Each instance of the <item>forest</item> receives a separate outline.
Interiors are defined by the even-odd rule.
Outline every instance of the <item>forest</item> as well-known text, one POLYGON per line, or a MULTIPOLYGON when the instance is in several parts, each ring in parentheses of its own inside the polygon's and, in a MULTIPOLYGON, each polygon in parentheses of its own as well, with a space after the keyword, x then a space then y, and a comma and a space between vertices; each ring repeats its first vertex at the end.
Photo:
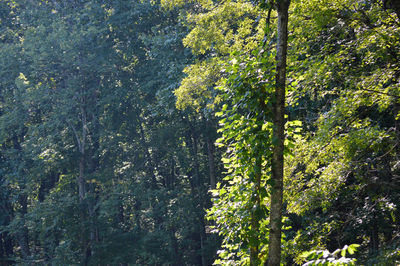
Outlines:
POLYGON ((0 266, 19 265, 202 265, 372 265, 400 266, 400 0, 0 0, 0 266))

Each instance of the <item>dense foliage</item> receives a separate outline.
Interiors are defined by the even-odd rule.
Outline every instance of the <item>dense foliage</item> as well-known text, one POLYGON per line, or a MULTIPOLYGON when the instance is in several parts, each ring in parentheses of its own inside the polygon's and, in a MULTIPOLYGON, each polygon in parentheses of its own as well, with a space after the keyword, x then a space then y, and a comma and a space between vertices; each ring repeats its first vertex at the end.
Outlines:
MULTIPOLYGON (((279 186, 274 176, 276 147, 283 139, 275 135, 277 124, 276 115, 279 62, 277 54, 279 1, 229 0, 148 0, 88 1, 2 0, 0 4, 0 265, 212 265, 259 265, 270 262, 270 240, 273 209, 270 201, 279 186)), ((277 223, 283 229, 281 263, 285 265, 396 265, 400 262, 400 6, 396 0, 291 0, 289 12, 285 114, 283 201, 283 219, 277 223)))
POLYGON ((205 210, 209 205, 210 164, 213 168, 213 176, 220 172, 212 144, 216 137, 213 119, 203 119, 196 113, 176 110, 172 90, 177 87, 183 67, 191 60, 191 54, 180 43, 185 30, 178 22, 175 12, 165 12, 148 2, 132 1, 2 1, 1 72, 1 161, 0 264, 42 265, 115 265, 133 263, 138 265, 157 264, 211 264, 218 243, 213 236, 206 235, 204 220, 205 210))

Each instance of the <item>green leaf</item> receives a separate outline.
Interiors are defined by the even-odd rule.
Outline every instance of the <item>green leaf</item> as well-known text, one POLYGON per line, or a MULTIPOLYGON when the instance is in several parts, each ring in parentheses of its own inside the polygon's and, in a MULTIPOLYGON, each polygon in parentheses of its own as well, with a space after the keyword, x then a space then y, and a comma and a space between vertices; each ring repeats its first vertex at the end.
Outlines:
POLYGON ((341 256, 344 257, 346 256, 346 252, 348 247, 346 244, 342 249, 341 252, 341 256))
POLYGON ((348 250, 349 254, 353 255, 357 250, 360 245, 358 244, 351 244, 350 246, 349 244, 348 250))

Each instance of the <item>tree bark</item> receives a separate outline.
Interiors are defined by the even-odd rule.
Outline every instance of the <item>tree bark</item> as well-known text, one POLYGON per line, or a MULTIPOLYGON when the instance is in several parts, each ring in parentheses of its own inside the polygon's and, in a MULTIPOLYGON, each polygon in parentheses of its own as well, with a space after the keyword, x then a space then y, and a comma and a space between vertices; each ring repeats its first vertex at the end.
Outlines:
POLYGON ((250 266, 256 266, 260 265, 259 250, 260 252, 260 236, 259 232, 260 226, 260 222, 261 218, 256 215, 256 211, 260 208, 261 204, 261 198, 260 191, 261 187, 262 171, 262 157, 260 156, 255 163, 255 189, 254 193, 255 197, 254 201, 255 211, 252 207, 251 214, 251 225, 252 237, 255 238, 254 244, 250 246, 250 266))
POLYGON ((396 99, 393 99, 394 105, 394 111, 393 115, 395 119, 395 141, 396 145, 395 149, 396 155, 396 160, 400 160, 400 120, 395 118, 399 113, 400 115, 400 104, 398 103, 398 99, 394 98, 396 99))
MULTIPOLYGON (((18 201, 21 207, 20 207, 19 211, 18 211, 21 217, 21 225, 18 232, 15 235, 17 241, 20 247, 21 254, 23 259, 26 261, 28 260, 31 254, 30 252, 29 241, 29 233, 27 228, 25 225, 25 216, 27 213, 28 202, 28 198, 24 191, 25 187, 25 181, 20 184, 21 188, 21 193, 18 197, 18 201)), ((20 141, 20 138, 16 135, 14 135, 12 139, 13 144, 13 148, 19 152, 17 153, 22 153, 22 149, 20 141)))
POLYGON ((214 149, 214 145, 213 143, 208 136, 206 137, 207 145, 208 158, 209 166, 209 171, 210 183, 210 187, 211 189, 215 189, 216 187, 215 166, 214 149))
POLYGON ((200 242, 200 253, 198 259, 199 265, 206 266, 206 262, 207 260, 204 253, 204 243, 207 238, 205 231, 204 218, 204 212, 202 211, 204 207, 204 191, 202 188, 202 184, 200 174, 200 165, 198 155, 199 136, 194 124, 188 118, 187 122, 189 130, 187 132, 187 137, 186 137, 190 154, 192 154, 192 158, 193 180, 189 182, 191 182, 191 186, 192 194, 196 203, 201 209, 197 212, 198 217, 199 229, 198 235, 200 242))
MULTIPOLYGON (((78 148, 79 154, 79 172, 77 176, 76 180, 78 187, 78 197, 80 205, 81 211, 80 209, 81 229, 82 233, 81 238, 83 265, 88 265, 92 252, 91 245, 93 244, 91 239, 93 228, 89 228, 90 234, 89 239, 87 236, 87 229, 85 225, 89 218, 88 216, 88 212, 90 209, 87 203, 85 203, 85 199, 87 195, 86 179, 87 171, 87 153, 88 127, 88 120, 87 111, 85 107, 86 103, 86 97, 82 96, 80 109, 81 115, 81 131, 80 135, 71 122, 69 124, 72 129, 74 133, 78 148)), ((80 93, 83 95, 83 92, 80 93)))
POLYGON ((143 125, 141 121, 139 121, 139 125, 140 135, 141 137, 144 150, 144 152, 146 159, 146 166, 149 174, 151 178, 151 181, 149 185, 152 188, 156 188, 157 184, 157 180, 156 178, 155 171, 156 167, 154 162, 153 164, 153 160, 149 151, 149 144, 148 144, 146 139, 144 130, 143 125))
POLYGON ((16 234, 16 238, 20 247, 22 258, 27 261, 31 255, 29 245, 29 241, 28 230, 25 224, 25 216, 27 213, 27 208, 28 200, 27 195, 23 194, 19 196, 19 203, 21 206, 20 214, 21 216, 22 222, 21 226, 16 234))
MULTIPOLYGON (((79 202, 82 203, 85 197, 86 191, 86 187, 85 183, 86 183, 85 177, 86 155, 86 146, 87 126, 86 115, 86 111, 82 106, 81 110, 82 120, 82 136, 79 143, 80 158, 79 165, 78 187, 79 202)), ((79 139, 78 135, 76 139, 79 139)))
POLYGON ((0 266, 4 266, 13 265, 15 264, 11 258, 13 257, 13 248, 11 239, 7 233, 8 232, 3 232, 5 233, 0 233, 0 266))
POLYGON ((273 183, 271 196, 270 217, 269 250, 267 264, 269 266, 279 266, 281 258, 281 247, 282 207, 283 189, 284 143, 285 138, 284 134, 285 118, 284 120, 285 106, 286 67, 287 44, 288 38, 288 9, 290 4, 290 0, 278 0, 276 4, 278 15, 277 42, 276 67, 276 79, 274 113, 273 147, 272 166, 272 179, 273 183))

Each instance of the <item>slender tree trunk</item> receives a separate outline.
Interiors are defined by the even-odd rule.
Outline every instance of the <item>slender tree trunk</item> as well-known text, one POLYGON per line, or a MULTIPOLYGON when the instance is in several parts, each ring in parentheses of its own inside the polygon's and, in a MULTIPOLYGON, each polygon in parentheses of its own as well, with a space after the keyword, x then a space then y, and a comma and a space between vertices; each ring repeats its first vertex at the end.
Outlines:
POLYGON ((11 239, 5 231, 4 233, 0 233, 0 266, 4 266, 13 265, 14 263, 12 259, 11 259, 13 256, 13 248, 11 239))
POLYGON ((276 2, 278 14, 277 45, 276 65, 276 80, 275 97, 274 116, 273 145, 272 168, 272 176, 273 184, 271 196, 270 217, 269 250, 267 264, 269 266, 279 266, 281 258, 281 243, 282 211, 283 185, 284 139, 284 133, 285 119, 284 120, 285 107, 286 66, 287 45, 288 37, 288 9, 290 4, 290 0, 279 0, 276 2))
POLYGON ((151 178, 151 182, 150 187, 155 188, 157 185, 157 180, 155 174, 155 170, 156 168, 150 153, 149 150, 149 146, 147 142, 145 137, 143 125, 141 121, 139 121, 139 126, 140 134, 142 141, 143 146, 146 159, 146 163, 148 171, 148 175, 149 174, 151 178))
MULTIPOLYGON (((193 138, 193 143, 192 141, 193 149, 193 153, 192 153, 194 165, 195 179, 194 183, 196 188, 194 192, 195 197, 198 200, 199 204, 202 208, 203 210, 204 204, 204 198, 202 186, 200 178, 200 168, 198 156, 198 139, 194 127, 191 127, 191 131, 193 138)), ((204 252, 204 243, 206 240, 205 228, 204 223, 204 213, 201 211, 199 211, 199 225, 200 233, 199 231, 200 243, 200 248, 201 264, 202 266, 206 266, 206 260, 204 252)))
POLYGON ((209 167, 210 186, 211 189, 215 189, 216 187, 215 167, 214 149, 214 145, 213 143, 207 135, 206 138, 207 144, 207 148, 209 167))
MULTIPOLYGON (((84 107, 81 108, 82 122, 82 130, 79 148, 80 150, 79 170, 78 181, 78 188, 79 202, 81 205, 82 210, 81 213, 81 218, 82 226, 86 222, 87 218, 87 210, 86 205, 83 204, 86 196, 86 179, 85 175, 86 169, 86 150, 87 128, 87 116, 86 111, 84 107)), ((90 244, 85 233, 83 233, 82 236, 83 255, 84 259, 84 265, 88 265, 88 262, 91 255, 90 244)), ((82 228, 82 232, 86 232, 86 228, 82 228)))
POLYGON ((4 236, 3 238, 4 233, 0 233, 0 264, 1 266, 5 265, 5 261, 6 257, 5 252, 5 248, 3 244, 3 240, 4 236))
POLYGON ((373 221, 372 220, 372 225, 370 228, 370 242, 369 240, 370 253, 371 255, 375 253, 379 248, 380 241, 379 238, 379 226, 377 221, 378 219, 376 213, 373 213, 372 217, 373 221))
MULTIPOLYGON (((257 213, 253 210, 249 210, 251 211, 251 226, 252 236, 255 240, 250 248, 250 266, 256 266, 260 265, 259 251, 260 245, 259 237, 260 217, 255 214, 257 213)), ((255 210, 259 209, 261 205, 261 198, 260 191, 261 187, 262 169, 262 156, 256 159, 254 170, 255 176, 255 187, 254 196, 255 194, 254 205, 256 206, 255 210)))
POLYGON ((0 266, 7 266, 9 262, 8 261, 8 256, 6 250, 6 233, 0 233, 0 266))
POLYGON ((79 169, 78 184, 78 188, 79 202, 82 203, 84 199, 86 192, 85 180, 84 176, 85 168, 85 152, 81 152, 80 156, 79 165, 79 169))
POLYGON ((11 237, 5 232, 0 235, 1 236, 0 240, 2 243, 2 254, 0 254, 0 265, 3 266, 14 265, 15 263, 12 258, 14 257, 13 250, 13 245, 11 237))
POLYGON ((22 258, 27 261, 30 255, 29 242, 28 235, 28 231, 26 227, 24 226, 17 232, 16 237, 16 238, 19 244, 21 252, 22 258))
POLYGON ((211 190, 216 188, 216 184, 215 163, 215 148, 213 139, 211 135, 214 129, 211 121, 206 119, 204 119, 204 123, 206 127, 205 134, 204 132, 207 148, 208 161, 209 171, 209 176, 210 186, 211 190))
POLYGON ((85 183, 86 183, 85 177, 86 157, 86 149, 87 127, 87 118, 86 111, 82 106, 81 109, 82 123, 82 127, 81 138, 78 133, 73 126, 71 126, 74 131, 80 155, 79 162, 79 173, 77 177, 78 191, 79 203, 82 203, 85 197, 86 191, 86 187, 85 183))
POLYGON ((19 198, 19 203, 21 206, 20 215, 21 213, 22 224, 19 230, 16 234, 16 237, 18 242, 20 246, 21 254, 24 260, 28 260, 30 255, 31 255, 29 245, 29 241, 28 230, 26 226, 25 225, 25 216, 27 213, 27 197, 25 194, 21 194, 19 198))
POLYGON ((200 197, 198 198, 202 198, 202 196, 200 193, 200 168, 198 156, 198 136, 193 124, 189 122, 190 124, 190 136, 189 134, 190 142, 192 147, 192 151, 193 164, 195 175, 194 173, 195 178, 194 182, 196 187, 197 192, 200 197))
POLYGON ((170 162, 170 168, 169 177, 168 175, 165 179, 165 185, 168 190, 172 189, 174 187, 175 179, 176 179, 175 175, 175 171, 176 163, 173 157, 171 155, 170 162))
POLYGON ((200 215, 202 216, 198 219, 202 219, 200 221, 200 240, 201 256, 201 260, 202 266, 207 266, 207 260, 205 256, 205 243, 207 240, 207 236, 205 230, 204 219, 204 215, 200 215))
MULTIPOLYGON (((396 159, 399 160, 400 158, 400 121, 399 119, 395 119, 395 140, 396 145, 395 149, 396 153, 396 159)), ((400 104, 398 103, 398 99, 393 99, 394 105, 394 114, 393 114, 395 118, 400 112, 400 104)))
MULTIPOLYGON (((21 193, 18 198, 18 201, 21 207, 19 211, 19 213, 21 216, 22 222, 21 226, 18 231, 15 235, 17 241, 20 247, 22 257, 24 260, 28 260, 30 255, 29 240, 29 233, 27 228, 25 225, 25 216, 27 213, 28 198, 25 192, 21 192, 21 193)), ((14 135, 12 139, 13 143, 13 148, 19 152, 17 153, 22 153, 22 148, 20 143, 20 139, 18 136, 14 135)), ((20 184, 21 188, 21 191, 23 191, 25 187, 25 186, 24 182, 20 184)))
MULTIPOLYGON (((3 264, 0 264, 1 266, 14 265, 14 263, 12 258, 16 256, 14 256, 13 243, 13 237, 6 231, 2 232, 4 233, 0 233, 0 242, 2 242, 2 252, 3 252, 0 258, 3 264)), ((5 200, 7 199, 9 195, 7 195, 7 196, 1 199, 0 200, 5 202, 1 205, 0 211, 3 212, 4 217, 3 224, 5 226, 10 224, 10 220, 13 215, 13 209, 9 201, 5 200)))
POLYGON ((79 172, 77 176, 78 193, 78 197, 81 209, 80 211, 81 227, 82 234, 81 237, 83 257, 83 265, 88 265, 91 254, 91 244, 87 237, 87 229, 84 225, 87 221, 88 217, 87 213, 88 207, 84 202, 86 196, 87 190, 86 186, 87 156, 86 152, 87 148, 86 146, 88 135, 88 130, 87 113, 85 107, 86 101, 85 97, 82 97, 81 108, 80 107, 81 115, 81 131, 80 135, 71 123, 70 126, 74 132, 79 152, 79 172))
POLYGON ((195 124, 194 126, 188 118, 187 122, 190 129, 187 133, 187 138, 189 150, 192 155, 193 176, 193 180, 191 183, 192 193, 194 197, 196 202, 201 208, 197 214, 198 216, 199 227, 200 231, 198 236, 200 241, 200 254, 198 260, 202 266, 206 266, 206 260, 204 252, 204 243, 207 238, 205 231, 204 218, 203 207, 204 209, 204 194, 203 196, 204 191, 202 188, 202 183, 200 179, 200 165, 198 155, 198 141, 199 143, 198 135, 196 131, 195 124))

